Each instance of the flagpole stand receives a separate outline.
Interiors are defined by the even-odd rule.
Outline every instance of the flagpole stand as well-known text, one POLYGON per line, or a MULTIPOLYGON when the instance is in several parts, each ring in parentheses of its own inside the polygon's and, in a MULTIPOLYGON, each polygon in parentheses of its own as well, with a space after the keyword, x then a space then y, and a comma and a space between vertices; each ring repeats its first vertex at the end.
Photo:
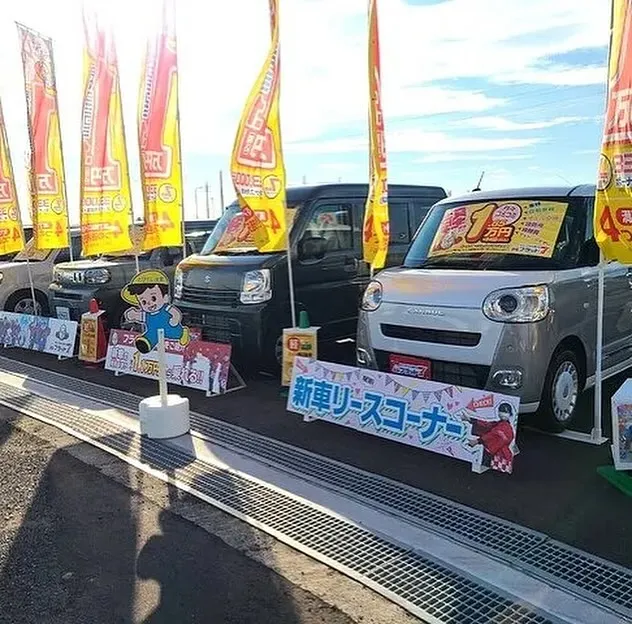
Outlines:
POLYGON ((167 381, 167 371, 164 330, 159 328, 158 336, 159 394, 142 400, 139 405, 140 433, 150 438, 162 439, 173 438, 184 435, 190 431, 189 402, 187 398, 178 395, 168 394, 167 381))

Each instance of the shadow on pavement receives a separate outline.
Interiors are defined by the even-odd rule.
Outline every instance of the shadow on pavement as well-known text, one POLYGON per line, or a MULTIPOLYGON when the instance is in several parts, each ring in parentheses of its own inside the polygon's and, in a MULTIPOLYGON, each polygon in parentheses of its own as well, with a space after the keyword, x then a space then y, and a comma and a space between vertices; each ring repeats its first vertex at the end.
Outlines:
MULTIPOLYGON (((349 618, 200 527, 170 510, 184 503, 195 510, 196 518, 211 515, 207 505, 162 483, 83 443, 57 450, 43 439, 13 427, 0 407, 0 442, 4 442, 0 456, 0 579, 0 623, 22 624, 149 623, 181 624, 217 622, 311 624, 318 622, 350 624, 349 618), (69 453, 90 457, 97 467, 85 463, 69 453), (131 487, 155 493, 149 498, 133 491, 131 487)), ((101 441, 131 446, 134 438, 123 433, 101 441)), ((258 538, 243 536, 251 530, 240 524, 240 535, 248 544, 258 538)), ((173 469, 186 469, 186 461, 173 469)))

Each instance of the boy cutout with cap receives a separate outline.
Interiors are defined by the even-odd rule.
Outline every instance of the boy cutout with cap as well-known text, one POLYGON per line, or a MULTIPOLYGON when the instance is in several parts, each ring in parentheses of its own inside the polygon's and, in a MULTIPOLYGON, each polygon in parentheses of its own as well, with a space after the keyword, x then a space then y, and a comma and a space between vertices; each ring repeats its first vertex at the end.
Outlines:
POLYGON ((182 316, 181 311, 170 303, 170 281, 164 272, 154 269, 150 269, 139 272, 124 289, 121 294, 123 300, 133 306, 125 311, 124 317, 126 321, 144 324, 144 333, 136 339, 135 346, 140 353, 146 354, 153 350, 158 342, 158 330, 163 328, 165 340, 178 340, 183 346, 189 343, 189 329, 181 324, 182 316))

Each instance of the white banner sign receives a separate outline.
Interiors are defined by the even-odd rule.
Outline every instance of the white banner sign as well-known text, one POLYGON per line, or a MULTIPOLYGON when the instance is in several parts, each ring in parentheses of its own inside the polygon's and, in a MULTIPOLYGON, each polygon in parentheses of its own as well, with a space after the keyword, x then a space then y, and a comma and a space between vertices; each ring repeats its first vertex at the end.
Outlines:
MULTIPOLYGON (((226 391, 230 365, 231 346, 227 344, 211 343, 196 339, 183 346, 178 340, 165 340, 167 367, 167 382, 215 394, 219 394, 226 391)), ((122 374, 129 374, 158 380, 158 354, 156 349, 145 354, 137 350, 135 342, 140 334, 124 330, 111 330, 109 340, 105 365, 106 369, 122 374)))
POLYGON ((296 358, 288 400, 287 409, 303 415, 305 420, 323 420, 469 462, 473 470, 480 473, 485 467, 511 474, 514 456, 517 452, 515 442, 519 403, 519 398, 491 392, 318 361, 296 358))
POLYGON ((0 344, 6 347, 17 347, 67 357, 73 357, 78 323, 74 321, 62 320, 53 318, 8 312, 0 312, 0 344))

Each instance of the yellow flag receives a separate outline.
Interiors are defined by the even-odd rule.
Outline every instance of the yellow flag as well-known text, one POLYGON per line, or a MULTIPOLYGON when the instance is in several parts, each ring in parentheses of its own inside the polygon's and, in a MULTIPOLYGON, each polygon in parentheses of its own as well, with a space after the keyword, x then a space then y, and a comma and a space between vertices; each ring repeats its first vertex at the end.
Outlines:
POLYGON ((0 255, 20 252, 24 247, 24 239, 20 213, 14 177, 2 108, 0 103, 0 255))
POLYGON ((370 164, 370 176, 369 191, 365 211, 363 234, 363 256, 365 261, 371 265, 372 269, 379 269, 384 267, 388 250, 389 238, 388 194, 387 179, 387 165, 385 141, 385 131, 381 100, 381 76, 377 0, 369 0, 369 34, 368 57, 370 99, 369 106, 370 164))
POLYGON ((594 221, 595 238, 605 258, 632 264, 632 56, 632 3, 628 0, 613 0, 610 49, 608 68, 608 97, 598 177, 594 221))
POLYGON ((279 106, 280 78, 279 26, 278 21, 278 0, 270 0, 270 11, 272 31, 272 40, 266 60, 249 95, 241 117, 231 159, 231 175, 238 199, 244 215, 244 223, 258 249, 264 252, 280 251, 286 249, 287 225, 285 212, 286 196, 285 190, 286 180, 281 141, 279 106))
POLYGON ((175 6, 172 0, 165 0, 163 5, 161 30, 153 39, 148 42, 141 82, 138 113, 139 145, 141 160, 141 176, 144 199, 145 231, 144 249, 149 250, 163 246, 182 246, 183 197, 178 108, 178 84, 177 51, 175 24, 175 6))
POLYGON ((18 24, 27 107, 27 122, 30 144, 30 160, 29 175, 34 246, 38 250, 57 249, 69 246, 68 213, 56 83, 51 39, 18 24))
POLYGON ((132 249, 130 230, 132 223, 132 211, 128 164, 121 105, 120 85, 117 58, 112 33, 101 28, 94 14, 88 19, 84 12, 85 43, 84 56, 84 89, 81 131, 82 135, 80 192, 81 228, 83 255, 95 255, 132 249))

